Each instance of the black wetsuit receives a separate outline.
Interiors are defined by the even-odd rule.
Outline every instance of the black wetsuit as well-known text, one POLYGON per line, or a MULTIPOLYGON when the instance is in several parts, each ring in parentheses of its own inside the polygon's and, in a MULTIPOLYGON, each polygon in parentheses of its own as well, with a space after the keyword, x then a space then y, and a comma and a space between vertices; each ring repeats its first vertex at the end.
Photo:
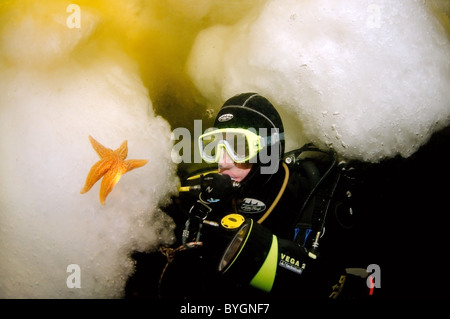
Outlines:
MULTIPOLYGON (((314 260, 306 256, 302 257, 306 267, 301 275, 293 273, 286 278, 276 278, 274 286, 270 293, 263 292, 250 286, 235 282, 230 277, 223 277, 217 273, 217 267, 219 260, 230 240, 235 235, 235 230, 228 230, 221 227, 203 226, 201 239, 203 247, 183 251, 178 254, 170 272, 178 287, 188 288, 186 292, 179 288, 171 292, 172 298, 217 299, 229 298, 240 299, 256 299, 267 298, 271 299, 324 298, 332 296, 334 288, 335 296, 342 292, 342 280, 341 275, 345 275, 345 268, 354 264, 345 265, 346 257, 345 242, 349 236, 344 234, 352 231, 350 225, 343 225, 341 221, 337 221, 334 213, 327 216, 326 227, 326 233, 321 240, 320 249, 320 258, 314 260)), ((300 169, 280 163, 278 171, 272 175, 267 175, 255 173, 231 198, 219 204, 210 204, 212 210, 206 219, 220 224, 222 217, 235 212, 246 218, 251 218, 256 222, 264 218, 261 224, 279 238, 294 241, 296 224, 301 221, 300 212, 311 189, 311 182, 300 169), (266 216, 267 210, 271 210, 270 214, 266 216), (271 207, 275 200, 277 205, 271 207)), ((179 200, 185 205, 183 210, 188 211, 190 206, 198 199, 198 194, 183 195, 179 200)), ((336 206, 335 199, 332 206, 336 206)))

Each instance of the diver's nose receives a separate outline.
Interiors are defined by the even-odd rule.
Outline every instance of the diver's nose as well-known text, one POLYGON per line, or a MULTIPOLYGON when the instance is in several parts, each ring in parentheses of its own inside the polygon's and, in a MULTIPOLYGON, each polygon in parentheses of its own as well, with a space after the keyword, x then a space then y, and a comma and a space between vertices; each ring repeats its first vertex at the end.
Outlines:
POLYGON ((230 168, 234 166, 234 162, 227 152, 224 150, 222 150, 220 155, 218 164, 220 168, 225 169, 230 168))

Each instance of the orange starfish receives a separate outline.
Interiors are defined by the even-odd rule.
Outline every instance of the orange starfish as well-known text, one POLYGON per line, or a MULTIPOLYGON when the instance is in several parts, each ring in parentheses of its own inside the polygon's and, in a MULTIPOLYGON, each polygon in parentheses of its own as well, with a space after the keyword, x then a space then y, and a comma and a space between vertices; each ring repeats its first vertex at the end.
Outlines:
POLYGON ((99 196, 100 203, 104 206, 106 198, 120 179, 123 174, 134 169, 142 166, 146 164, 149 160, 125 160, 128 153, 127 141, 125 140, 118 149, 114 150, 105 147, 95 140, 93 137, 89 136, 90 141, 94 149, 100 157, 100 160, 93 165, 88 175, 84 186, 80 193, 83 194, 89 191, 94 184, 101 178, 103 177, 101 184, 99 196))

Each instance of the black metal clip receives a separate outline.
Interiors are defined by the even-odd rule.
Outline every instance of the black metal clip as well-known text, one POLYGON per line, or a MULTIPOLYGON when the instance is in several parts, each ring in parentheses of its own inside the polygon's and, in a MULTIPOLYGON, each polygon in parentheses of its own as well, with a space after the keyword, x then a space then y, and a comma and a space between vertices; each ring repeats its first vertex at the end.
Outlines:
POLYGON ((192 221, 196 221, 195 222, 198 226, 197 233, 195 238, 195 242, 200 242, 201 233, 203 225, 203 221, 205 220, 212 209, 206 204, 202 201, 198 200, 191 208, 189 212, 189 218, 186 220, 185 227, 182 233, 182 244, 187 248, 191 248, 193 245, 188 246, 187 244, 191 231, 191 225, 192 221))

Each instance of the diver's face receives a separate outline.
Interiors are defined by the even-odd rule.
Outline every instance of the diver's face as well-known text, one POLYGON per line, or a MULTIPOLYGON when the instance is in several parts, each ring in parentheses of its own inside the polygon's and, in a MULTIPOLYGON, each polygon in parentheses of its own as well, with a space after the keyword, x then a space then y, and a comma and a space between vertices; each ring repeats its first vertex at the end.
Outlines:
POLYGON ((218 173, 229 175, 234 181, 240 182, 247 176, 251 169, 252 165, 251 163, 235 163, 230 157, 226 151, 222 151, 222 153, 219 159, 218 166, 218 173))

